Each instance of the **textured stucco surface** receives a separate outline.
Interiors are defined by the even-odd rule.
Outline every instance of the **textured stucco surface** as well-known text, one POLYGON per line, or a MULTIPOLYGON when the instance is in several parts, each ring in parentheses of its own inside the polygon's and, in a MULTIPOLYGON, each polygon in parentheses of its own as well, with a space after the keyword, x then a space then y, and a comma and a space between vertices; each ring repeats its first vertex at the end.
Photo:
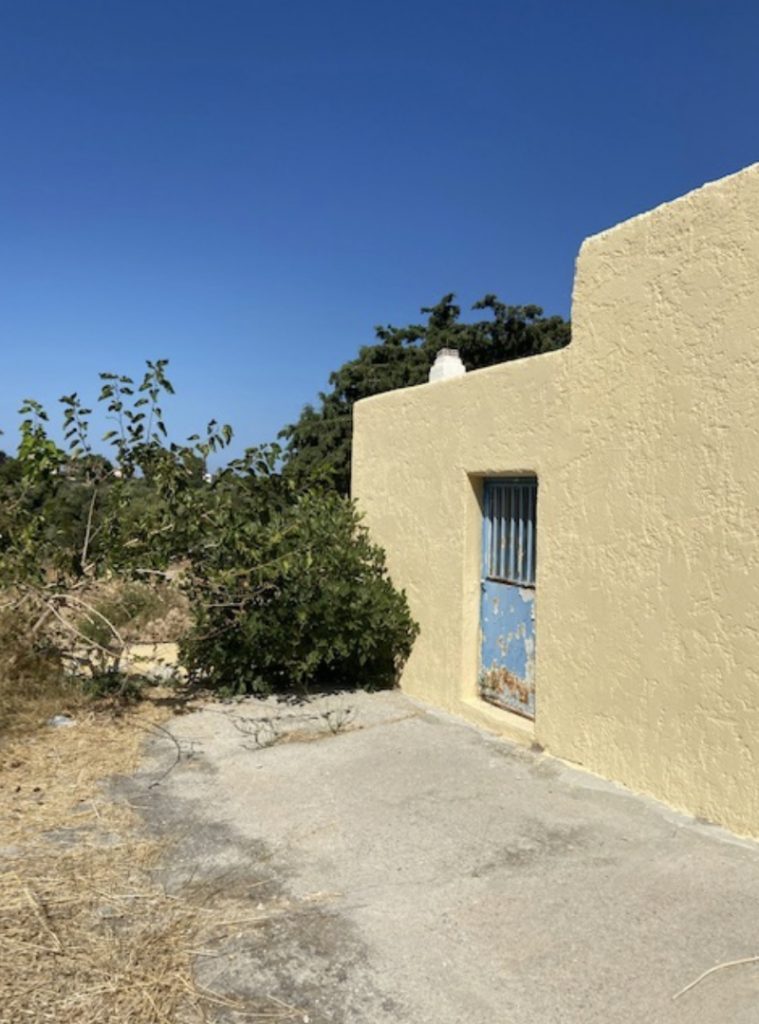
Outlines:
POLYGON ((739 832, 759 835, 759 255, 759 164, 584 241, 578 257, 573 297, 573 343, 563 351, 365 400, 355 408, 354 491, 375 539, 386 548, 392 577, 406 592, 422 631, 402 678, 402 687, 415 696, 546 748, 549 752, 739 832), (539 476, 536 680, 537 710, 534 728, 508 713, 488 709, 477 697, 481 477, 533 471, 539 476))

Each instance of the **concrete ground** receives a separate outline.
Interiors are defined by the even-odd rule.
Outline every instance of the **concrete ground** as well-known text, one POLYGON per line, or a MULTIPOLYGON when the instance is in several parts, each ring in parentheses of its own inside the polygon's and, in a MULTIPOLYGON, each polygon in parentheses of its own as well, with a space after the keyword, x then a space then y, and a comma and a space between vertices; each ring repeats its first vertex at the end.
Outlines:
POLYGON ((399 693, 335 695, 300 706, 257 701, 212 706, 169 722, 179 748, 166 736, 152 745, 143 773, 118 788, 142 809, 151 827, 176 840, 166 871, 169 882, 227 877, 253 906, 266 912, 262 925, 229 936, 197 964, 199 980, 218 991, 250 995, 293 1010, 285 1019, 342 1024, 628 1024, 756 1024, 759 1020, 759 965, 733 966, 715 973, 674 1001, 674 994, 717 963, 759 954, 759 848, 542 755, 520 749, 412 702, 399 693))

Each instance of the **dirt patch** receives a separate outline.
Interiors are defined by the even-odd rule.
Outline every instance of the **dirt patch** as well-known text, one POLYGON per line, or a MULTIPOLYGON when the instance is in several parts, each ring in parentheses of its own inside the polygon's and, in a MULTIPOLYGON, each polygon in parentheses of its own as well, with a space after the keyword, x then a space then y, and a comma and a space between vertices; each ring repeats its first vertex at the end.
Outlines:
MULTIPOLYGON (((225 1024, 245 1020, 290 1020, 313 1024, 352 1024, 361 1020, 390 1024, 407 1017, 377 982, 368 945, 341 906, 341 893, 332 887, 304 889, 294 882, 297 873, 289 845, 271 841, 266 829, 253 836, 238 829, 235 820, 219 821, 208 816, 208 802, 220 768, 206 757, 204 741, 190 739, 184 729, 189 721, 174 725, 183 749, 183 761, 156 787, 153 782, 164 773, 173 756, 168 739, 162 735, 149 742, 138 773, 113 779, 109 787, 114 798, 138 808, 146 831, 157 838, 171 837, 170 855, 163 858, 158 873, 165 890, 191 900, 195 893, 214 893, 228 905, 228 931, 218 931, 204 946, 194 965, 195 984, 224 996, 231 1005, 214 1007, 214 1019, 225 1024), (235 1000, 246 1006, 247 1017, 234 1011, 235 1000)), ((323 746, 309 741, 333 735, 317 715, 283 714, 283 723, 295 731, 283 731, 282 745, 302 743, 298 722, 311 727, 306 747, 323 746)), ((253 752, 267 759, 275 752, 254 744, 248 752, 246 731, 236 746, 235 761, 242 767, 253 752)), ((233 710, 212 705, 204 710, 207 717, 232 727, 233 710)), ((266 706, 259 706, 260 715, 242 715, 246 723, 272 719, 266 706)), ((292 808, 281 807, 282 820, 288 820, 292 808)), ((252 784, 265 784, 263 777, 252 784)))
POLYGON ((229 995, 198 980, 197 964, 212 959, 222 943, 253 933, 271 919, 272 909, 258 899, 254 902, 220 880, 189 881, 185 886, 166 887, 161 872, 171 853, 164 841, 144 829, 136 812, 126 801, 115 802, 101 783, 106 777, 135 770, 147 734, 162 732, 169 710, 157 702, 147 702, 119 718, 91 712, 71 726, 43 729, 5 742, 0 752, 0 1021, 6 1024, 52 1020, 65 1024, 111 1024, 114 1020, 159 1024, 220 1020, 304 1020, 298 1008, 260 994, 255 1000, 229 995))

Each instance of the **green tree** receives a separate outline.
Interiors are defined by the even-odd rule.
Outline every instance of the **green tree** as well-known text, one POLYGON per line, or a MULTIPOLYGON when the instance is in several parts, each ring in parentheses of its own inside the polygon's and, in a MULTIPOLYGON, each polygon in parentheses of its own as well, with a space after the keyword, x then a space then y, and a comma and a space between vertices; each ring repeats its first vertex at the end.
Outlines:
POLYGON ((276 445, 248 450, 243 458, 232 463, 215 478, 206 510, 206 529, 193 553, 186 579, 194 622, 181 647, 184 664, 207 685, 233 692, 305 692, 310 688, 360 687, 369 688, 392 686, 417 634, 404 594, 395 590, 387 574, 383 552, 371 542, 352 501, 315 485, 300 489, 277 471, 280 453, 276 445))
POLYGON ((320 478, 343 494, 349 494, 353 404, 362 398, 425 382, 437 352, 442 348, 457 348, 467 369, 472 370, 561 348, 570 342, 570 324, 559 316, 544 317, 542 308, 536 305, 518 306, 507 305, 491 294, 486 295, 471 308, 489 314, 481 320, 461 322, 461 308, 455 303, 453 294, 447 294, 435 305, 421 310, 427 317, 426 322, 402 327, 380 326, 375 329, 377 341, 360 349, 358 356, 343 365, 329 377, 330 390, 320 394, 318 406, 306 405, 296 423, 286 426, 279 436, 286 440, 284 472, 297 480, 320 478))
POLYGON ((46 409, 32 399, 24 401, 16 474, 4 474, 7 462, 0 467, 0 588, 4 588, 5 608, 30 617, 29 640, 62 662, 85 661, 97 691, 128 692, 118 667, 124 644, 122 615, 137 614, 137 581, 161 579, 189 594, 193 621, 182 648, 187 667, 202 683, 233 691, 305 690, 315 686, 391 686, 417 632, 404 596, 392 587, 381 550, 371 543, 352 502, 310 480, 303 486, 281 472, 281 451, 277 445, 250 449, 206 479, 207 458, 227 446, 233 431, 211 420, 204 434, 191 436, 184 445, 167 441, 160 402, 173 391, 161 360, 149 363, 141 384, 124 375, 102 374, 99 399, 113 425, 102 439, 111 446, 111 460, 92 453, 88 410, 75 392, 62 398, 66 450, 50 438, 46 409), (118 590, 115 599, 93 605, 90 590, 99 580, 118 590))

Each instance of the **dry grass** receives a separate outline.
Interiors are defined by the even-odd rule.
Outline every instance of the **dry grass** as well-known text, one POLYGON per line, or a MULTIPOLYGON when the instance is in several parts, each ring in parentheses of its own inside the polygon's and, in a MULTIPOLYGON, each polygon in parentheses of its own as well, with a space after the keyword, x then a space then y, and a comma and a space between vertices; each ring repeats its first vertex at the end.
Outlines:
POLYGON ((81 687, 64 676, 59 659, 53 653, 36 648, 32 640, 34 621, 27 615, 0 608, 0 736, 25 732, 39 727, 52 715, 59 712, 76 712, 84 701, 81 687))
POLYGON ((147 582, 101 581, 92 582, 77 595, 82 603, 78 627, 88 636, 106 646, 113 642, 113 635, 106 622, 116 626, 121 637, 128 642, 178 642, 190 627, 192 622, 188 599, 175 583, 162 580, 147 582), (84 606, 90 607, 91 612, 84 611, 84 606))
POLYGON ((88 703, 79 685, 66 680, 61 672, 50 678, 37 679, 22 689, 9 683, 8 678, 0 672, 0 743, 7 737, 17 737, 36 730, 42 726, 54 715, 60 713, 76 716, 88 703))
MULTIPOLYGON (((134 642, 174 642, 188 629, 190 618, 187 600, 175 584, 166 581, 149 584, 99 581, 80 586, 68 594, 50 594, 41 587, 0 591, 0 736, 36 729, 56 712, 77 712, 87 705, 92 695, 113 688, 117 675, 104 686, 101 677, 106 669, 115 669, 126 644, 134 642)), ((139 688, 133 670, 120 677, 122 697, 136 692, 139 688)))
POLYGON ((110 802, 101 785, 101 779, 135 769, 145 734, 167 717, 166 709, 148 701, 122 717, 86 711, 74 727, 50 728, 4 738, 0 751, 0 1021, 6 1024, 53 1021, 59 1024, 161 1024, 216 1020, 303 1021, 303 1011, 266 999, 252 1005, 200 988, 193 979, 193 963, 199 955, 211 955, 231 929, 255 928, 265 911, 243 910, 224 894, 203 892, 201 886, 185 893, 167 893, 156 879, 155 866, 167 850, 140 833, 135 815, 128 807, 110 802))

